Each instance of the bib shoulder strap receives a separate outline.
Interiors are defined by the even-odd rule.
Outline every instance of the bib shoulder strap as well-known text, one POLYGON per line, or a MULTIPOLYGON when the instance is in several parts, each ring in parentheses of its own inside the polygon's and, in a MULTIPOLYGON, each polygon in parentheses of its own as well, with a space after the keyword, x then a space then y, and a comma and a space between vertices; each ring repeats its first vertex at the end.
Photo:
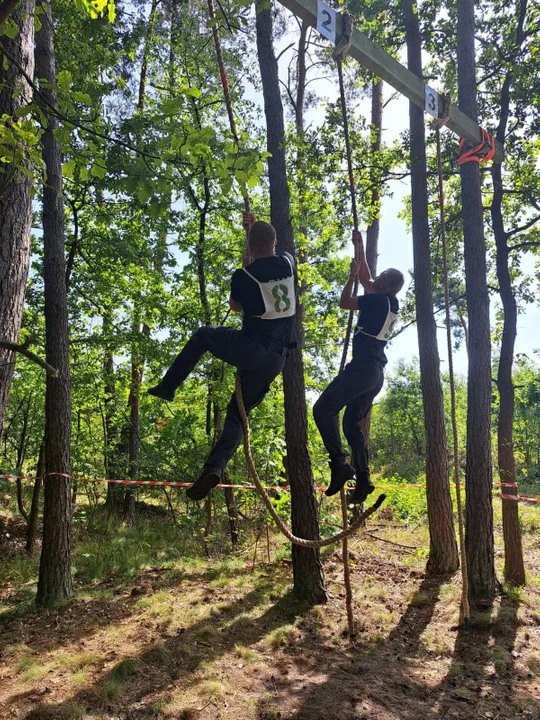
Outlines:
POLYGON ((256 278, 244 267, 241 269, 253 280, 259 285, 260 285, 260 281, 256 278))

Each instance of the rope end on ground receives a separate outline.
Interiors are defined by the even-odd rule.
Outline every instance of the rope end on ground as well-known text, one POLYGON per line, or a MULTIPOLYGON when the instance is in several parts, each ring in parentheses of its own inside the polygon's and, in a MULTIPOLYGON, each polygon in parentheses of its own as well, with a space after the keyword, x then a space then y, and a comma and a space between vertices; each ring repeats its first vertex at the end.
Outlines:
POLYGON ((372 507, 374 509, 378 509, 386 499, 387 496, 385 494, 381 494, 377 499, 372 507))

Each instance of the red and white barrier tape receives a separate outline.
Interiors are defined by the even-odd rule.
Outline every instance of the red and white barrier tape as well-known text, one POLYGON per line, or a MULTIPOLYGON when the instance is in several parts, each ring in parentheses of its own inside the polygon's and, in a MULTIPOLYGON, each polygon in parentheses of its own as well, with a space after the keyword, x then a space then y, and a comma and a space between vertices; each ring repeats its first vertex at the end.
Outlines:
POLYGON ((540 503, 540 497, 535 498, 523 496, 515 495, 509 495, 501 493, 501 497, 506 500, 517 501, 521 501, 535 503, 540 503))
MULTIPOLYGON (((181 487, 190 488, 194 483, 174 481, 141 480, 119 479, 91 478, 74 478, 79 482, 89 482, 143 486, 152 486, 181 487)), ((540 503, 540 498, 535 498, 516 495, 509 495, 501 492, 501 497, 507 500, 540 503)), ((223 489, 250 490, 256 490, 255 485, 251 484, 240 485, 236 484, 219 484, 215 487, 223 489)), ((380 490, 393 489, 416 488, 425 487, 425 484, 402 484, 398 485, 381 485, 376 488, 380 490)), ((0 479, 14 480, 35 479, 32 476, 1 474, 0 479)), ((290 486, 265 486, 265 490, 278 491, 290 491, 290 486)), ((62 477, 72 479, 71 475, 65 473, 51 472, 45 475, 45 477, 52 476, 62 477)), ((518 482, 510 483, 497 482, 493 484, 503 487, 518 488, 518 482)), ((316 492, 324 492, 326 487, 315 487, 316 492)), ((352 490, 355 488, 344 488, 347 490, 352 490)), ((466 485, 462 483, 463 488, 466 485)))

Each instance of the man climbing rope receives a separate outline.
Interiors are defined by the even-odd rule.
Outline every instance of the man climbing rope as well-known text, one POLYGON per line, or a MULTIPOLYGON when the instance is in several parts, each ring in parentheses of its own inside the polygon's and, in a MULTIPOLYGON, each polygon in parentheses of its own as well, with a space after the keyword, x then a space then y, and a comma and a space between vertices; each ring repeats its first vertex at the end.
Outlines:
MULTIPOLYGON (((204 353, 208 352, 239 369, 243 400, 247 413, 262 401, 272 382, 282 370, 287 356, 296 309, 294 261, 289 253, 275 253, 276 235, 274 227, 266 222, 256 221, 253 213, 245 212, 242 223, 248 234, 248 249, 243 258, 243 268, 235 271, 232 277, 229 303, 232 311, 243 312, 243 326, 241 331, 225 327, 204 326, 197 330, 180 353, 159 384, 148 391, 151 395, 167 400, 173 400, 175 391, 193 370, 204 353)), ((201 501, 220 481, 222 472, 242 440, 243 427, 234 393, 228 408, 221 436, 206 461, 199 478, 187 492, 188 498, 201 501)))
POLYGON ((350 276, 341 293, 340 308, 352 311, 359 310, 359 316, 353 339, 353 359, 324 391, 313 407, 314 418, 330 458, 331 482, 325 493, 329 496, 338 493, 348 481, 356 477, 356 486, 352 499, 353 503, 362 503, 374 489, 369 473, 366 439, 360 421, 366 417, 374 399, 382 388, 387 360, 384 350, 397 316, 399 307, 396 295, 403 287, 404 277, 400 271, 392 268, 386 270, 373 280, 363 252, 361 233, 355 230, 353 234, 353 243, 361 249, 360 260, 352 260, 350 276), (338 421, 339 411, 346 406, 343 422, 343 430, 352 451, 352 466, 348 463, 342 445, 338 421), (362 296, 352 295, 356 280, 364 287, 366 294, 362 296))

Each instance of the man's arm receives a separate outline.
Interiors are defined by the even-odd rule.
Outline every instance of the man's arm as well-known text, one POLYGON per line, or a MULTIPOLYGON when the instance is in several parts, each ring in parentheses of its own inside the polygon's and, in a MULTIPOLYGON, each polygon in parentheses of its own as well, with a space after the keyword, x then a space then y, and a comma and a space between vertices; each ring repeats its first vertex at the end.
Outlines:
POLYGON ((358 296, 353 294, 354 286, 357 276, 359 270, 357 261, 353 259, 351 262, 350 273, 349 277, 342 291, 339 305, 341 309, 350 310, 358 310, 358 296))
POLYGON ((367 293, 373 293, 372 283, 373 285, 373 280, 369 266, 366 259, 362 236, 360 231, 353 231, 353 243, 356 249, 356 258, 358 265, 357 275, 356 278, 367 293))
MULTIPOLYGON (((252 225, 256 219, 254 214, 250 212, 244 212, 243 215, 242 223, 247 236, 252 225)), ((229 300, 229 306, 233 312, 242 312, 243 308, 241 302, 232 298, 232 291, 229 300)), ((248 248, 243 252, 242 262, 242 266, 245 267, 250 264, 252 260, 248 248)))

